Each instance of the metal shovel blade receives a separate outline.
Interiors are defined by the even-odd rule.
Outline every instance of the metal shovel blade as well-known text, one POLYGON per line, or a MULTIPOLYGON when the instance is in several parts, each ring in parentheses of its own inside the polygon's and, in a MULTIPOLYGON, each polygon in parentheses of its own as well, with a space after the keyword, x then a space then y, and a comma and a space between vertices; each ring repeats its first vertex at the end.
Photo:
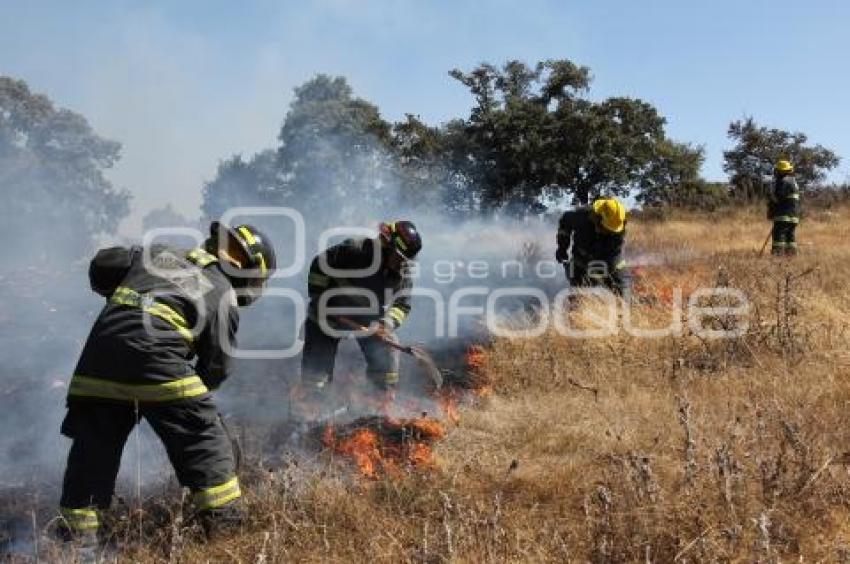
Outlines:
POLYGON ((424 350, 418 347, 413 346, 409 347, 410 353, 417 361, 426 372, 433 385, 435 390, 439 390, 442 386, 443 382, 443 378, 442 373, 430 355, 424 350))

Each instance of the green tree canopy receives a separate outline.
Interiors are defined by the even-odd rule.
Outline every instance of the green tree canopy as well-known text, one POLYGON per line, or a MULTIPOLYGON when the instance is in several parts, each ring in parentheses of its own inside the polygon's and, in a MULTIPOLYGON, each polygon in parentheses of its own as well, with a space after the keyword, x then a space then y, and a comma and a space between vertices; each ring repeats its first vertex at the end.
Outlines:
POLYGON ((355 96, 344 78, 319 75, 295 89, 295 95, 278 134, 279 146, 275 149, 264 151, 247 162, 237 155, 220 164, 216 178, 204 187, 203 209, 205 216, 214 218, 230 207, 242 205, 269 205, 290 206, 307 214, 314 222, 327 223, 351 218, 351 211, 369 206, 376 210, 398 201, 392 146, 392 124, 383 119, 375 105, 355 96))
MULTIPOLYGON (((707 183, 699 175, 705 156, 702 148, 666 138, 664 117, 650 104, 637 98, 617 96, 599 100, 590 97, 591 71, 568 60, 549 60, 530 65, 514 60, 501 65, 482 64, 468 71, 453 70, 448 74, 469 90, 474 102, 469 114, 437 126, 427 124, 412 113, 394 125, 383 118, 375 105, 356 96, 344 78, 319 75, 297 88, 279 132, 279 146, 247 159, 237 156, 221 163, 216 178, 204 188, 204 213, 212 218, 233 205, 287 205, 327 219, 326 223, 359 218, 363 209, 376 212, 424 207, 441 208, 462 216, 504 211, 515 215, 538 211, 541 202, 570 198, 577 203, 586 203, 597 195, 637 196, 639 203, 716 207, 728 198, 724 185, 707 183)), ((808 147, 805 135, 760 127, 750 119, 731 124, 729 134, 738 144, 725 154, 726 168, 737 183, 759 175, 781 156, 795 161, 803 186, 820 180, 839 161, 832 152, 820 146, 808 147)))
POLYGON ((246 161, 238 154, 219 163, 215 178, 203 186, 201 212, 206 219, 219 219, 230 207, 243 206, 277 205, 280 192, 278 172, 278 158, 275 150, 269 149, 256 154, 252 159, 246 161))
POLYGON ((462 176, 470 181, 469 187, 483 212, 505 206, 526 209, 543 197, 569 195, 582 204, 597 194, 625 195, 639 184, 653 157, 655 145, 664 139, 664 120, 650 104, 634 98, 616 97, 596 102, 585 97, 590 85, 590 70, 566 60, 548 60, 531 67, 519 61, 510 61, 500 68, 485 63, 467 73, 455 69, 449 74, 468 88, 476 101, 468 119, 463 122, 461 142, 454 144, 453 150, 460 153, 451 160, 462 167, 462 176))
POLYGON ((798 181, 803 189, 823 181, 828 171, 838 166, 840 159, 834 152, 820 145, 807 145, 808 137, 803 133, 759 126, 751 116, 747 118, 730 123, 727 135, 735 144, 733 148, 724 152, 724 171, 730 175, 731 181, 738 191, 748 197, 759 194, 762 178, 765 174, 769 174, 778 159, 788 159, 794 164, 798 181))
POLYGON ((665 140, 655 146, 656 153, 646 173, 641 180, 637 201, 644 205, 654 206, 659 205, 681 205, 686 196, 699 188, 699 184, 703 182, 700 177, 700 170, 704 161, 704 151, 702 147, 694 147, 689 144, 665 140))
POLYGON ((280 179, 278 201, 313 210, 326 209, 331 202, 343 217, 350 206, 361 207, 365 198, 378 208, 392 197, 385 188, 391 180, 387 175, 391 124, 382 118, 376 106, 360 98, 356 98, 344 78, 319 75, 295 90, 295 98, 280 130, 278 155, 278 168, 280 179))
POLYGON ((32 93, 25 82, 7 77, 0 77, 0 185, 4 198, 0 219, 0 234, 5 242, 14 241, 7 248, 4 257, 6 265, 38 263, 60 258, 66 263, 69 256, 80 258, 89 248, 97 234, 114 232, 119 222, 129 211, 129 194, 124 190, 114 188, 104 175, 104 170, 112 166, 119 158, 120 144, 103 138, 94 133, 84 117, 71 111, 55 107, 47 97, 32 93))

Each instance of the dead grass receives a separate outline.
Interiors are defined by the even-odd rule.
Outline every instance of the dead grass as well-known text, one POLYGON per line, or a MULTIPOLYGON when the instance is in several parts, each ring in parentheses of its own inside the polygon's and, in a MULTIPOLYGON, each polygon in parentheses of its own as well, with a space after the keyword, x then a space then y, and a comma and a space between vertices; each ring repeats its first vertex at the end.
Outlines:
MULTIPOLYGON (((686 330, 680 335, 646 340, 623 334, 597 339, 565 338, 552 331, 535 340, 497 340, 487 359, 496 394, 479 407, 465 411, 459 425, 438 448, 439 471, 392 480, 363 483, 335 465, 288 466, 274 473, 254 472, 245 480, 251 521, 241 533, 206 545, 181 537, 172 526, 150 531, 141 545, 131 543, 121 561, 345 562, 618 561, 713 561, 848 560, 850 556, 850 415, 850 357, 847 349, 850 324, 850 227, 832 211, 811 217, 798 229, 802 255, 790 261, 755 256, 769 227, 754 210, 744 210, 730 217, 688 218, 631 226, 631 245, 663 263, 648 269, 649 291, 660 291, 682 278, 691 291, 700 285, 724 284, 742 290, 750 300, 749 330, 736 339, 707 341, 686 330)), ((636 322, 656 327, 670 319, 668 304, 647 299, 635 312, 636 322)), ((590 305, 573 316, 576 324, 588 323, 590 305)), ((730 321, 718 316, 710 322, 720 326, 730 321)))

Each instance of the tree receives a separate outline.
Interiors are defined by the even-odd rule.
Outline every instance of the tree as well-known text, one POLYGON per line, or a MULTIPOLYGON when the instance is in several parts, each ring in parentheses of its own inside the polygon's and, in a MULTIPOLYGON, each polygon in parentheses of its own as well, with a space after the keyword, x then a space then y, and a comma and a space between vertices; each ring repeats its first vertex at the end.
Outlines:
POLYGON ((558 192, 571 194, 577 202, 585 204, 593 197, 604 194, 626 197, 632 189, 638 187, 649 170, 657 153, 656 146, 665 140, 663 128, 665 121, 651 105, 638 99, 617 97, 594 103, 583 100, 576 104, 568 104, 557 112, 558 125, 556 151, 563 156, 558 163, 555 183, 559 188, 558 192))
POLYGON ((278 138, 281 144, 277 152, 279 173, 283 181, 278 187, 278 201, 312 213, 332 211, 335 219, 350 216, 351 211, 362 208, 367 201, 370 207, 379 209, 392 201, 395 195, 389 188, 391 178, 387 175, 391 125, 381 117, 377 107, 369 102, 353 96, 351 88, 344 78, 319 75, 295 90, 295 98, 281 128, 278 138))
POLYGON ((727 136, 736 143, 732 149, 724 152, 724 171, 728 173, 738 195, 748 199, 762 195, 762 177, 770 172, 778 159, 788 159, 794 163, 797 179, 800 185, 804 189, 823 181, 828 171, 838 166, 840 159, 834 152, 820 145, 807 145, 808 138, 804 133, 787 131, 758 125, 751 116, 742 120, 734 121, 729 125, 727 136))
MULTIPOLYGON (((319 75, 295 89, 295 97, 286 115, 278 135, 280 144, 277 148, 264 151, 248 161, 236 156, 220 164, 215 179, 205 185, 202 206, 206 218, 216 218, 230 207, 242 205, 264 205, 287 206, 299 210, 308 218, 310 226, 319 227, 362 218, 362 210, 378 211, 399 204, 399 169, 393 152, 392 125, 381 117, 376 106, 355 96, 345 78, 319 75)), ((399 141, 399 150, 405 144, 399 141)))
POLYGON ((485 63, 467 73, 454 69, 449 74, 469 89, 476 102, 469 115, 433 128, 411 114, 393 125, 382 118, 376 105, 355 96, 344 78, 319 75, 298 88, 278 134, 280 145, 247 161, 238 156, 220 164, 216 178, 205 186, 203 210, 211 218, 233 205, 264 204, 291 206, 304 212, 312 224, 322 225, 360 219, 367 214, 396 214, 421 207, 440 208, 456 216, 501 212, 516 215, 539 212, 543 199, 570 196, 581 204, 600 193, 624 196, 644 182, 644 176, 653 174, 659 143, 665 142, 664 119, 652 105, 634 98, 614 97, 598 102, 586 98, 590 83, 590 70, 566 60, 548 60, 531 67, 519 61, 509 61, 500 68, 485 63))
POLYGON ((0 237, 7 242, 4 258, 5 266, 31 264, 79 257, 89 250, 97 234, 114 233, 120 220, 128 214, 130 196, 125 190, 117 189, 104 177, 104 170, 110 168, 119 158, 120 144, 103 138, 94 133, 84 117, 66 109, 56 108, 46 96, 31 93, 26 82, 0 76, 0 185, 4 198, 0 221, 0 237))
POLYGON ((453 184, 452 169, 446 158, 450 137, 438 127, 431 127, 421 121, 417 116, 406 114, 404 121, 393 124, 391 134, 390 147, 393 159, 393 169, 398 188, 398 204, 409 209, 422 208, 434 210, 448 205, 448 187, 453 184))
POLYGON ((477 101, 464 127, 465 143, 456 144, 454 149, 466 157, 452 159, 463 167, 463 176, 471 181, 471 189, 483 212, 505 206, 526 210, 543 197, 571 195, 578 203, 587 203, 592 196, 603 194, 625 195, 638 184, 653 157, 655 144, 664 138, 664 120, 652 106, 640 100, 620 97, 594 102, 583 97, 590 85, 590 70, 566 60, 549 60, 530 67, 518 61, 509 61, 500 69, 488 64, 481 65, 467 74, 455 69, 449 74, 468 88, 477 101))
POLYGON ((219 163, 215 178, 203 186, 201 208, 205 220, 219 219, 229 208, 240 206, 284 205, 277 200, 279 192, 278 159, 276 151, 270 148, 257 154, 249 161, 245 161, 239 154, 219 163))
POLYGON ((659 206, 663 205, 704 209, 714 209, 727 201, 727 191, 725 186, 706 182, 699 174, 705 158, 702 146, 695 146, 666 139, 656 145, 656 153, 648 169, 641 179, 637 200, 644 206, 659 206))
POLYGON ((454 69, 449 74, 469 89, 476 101, 467 120, 452 124, 453 138, 451 161, 458 167, 457 174, 468 182, 466 200, 477 204, 480 211, 486 213, 507 205, 514 208, 529 205, 538 199, 549 181, 547 177, 547 146, 551 140, 552 117, 549 107, 550 101, 558 96, 568 96, 567 91, 587 88, 587 69, 576 69, 571 81, 562 80, 560 93, 550 83, 554 63, 538 63, 533 69, 518 61, 509 61, 501 69, 489 64, 483 64, 467 73, 454 69))

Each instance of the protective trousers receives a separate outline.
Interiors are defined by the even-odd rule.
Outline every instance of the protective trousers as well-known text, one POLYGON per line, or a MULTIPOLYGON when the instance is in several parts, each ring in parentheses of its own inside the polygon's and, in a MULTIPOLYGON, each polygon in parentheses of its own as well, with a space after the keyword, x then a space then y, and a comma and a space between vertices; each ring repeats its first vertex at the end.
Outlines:
POLYGON ((774 221, 772 235, 772 247, 771 251, 773 255, 790 254, 797 254, 797 245, 795 235, 795 231, 797 226, 797 222, 783 221, 774 221))
POLYGON ((603 275, 599 275, 595 269, 589 269, 587 265, 572 263, 565 264, 566 275, 572 288, 602 286, 621 296, 627 300, 631 297, 631 282, 630 277, 624 269, 616 269, 603 275))
POLYGON ((190 488, 194 507, 201 512, 217 510, 235 502, 241 495, 235 472, 235 461, 232 443, 219 418, 217 410, 210 395, 181 401, 154 403, 137 403, 73 402, 62 425, 62 433, 73 440, 64 477, 60 508, 68 528, 73 532, 85 533, 97 530, 101 524, 98 510, 107 509, 110 504, 124 446, 131 431, 142 417, 147 421, 164 444, 170 461, 182 486, 190 488))
MULTIPOLYGON (((332 380, 339 338, 326 334, 316 322, 308 318, 304 327, 304 344, 302 360, 302 382, 312 387, 321 388, 332 380)), ((367 377, 380 389, 389 390, 399 382, 399 368, 400 360, 398 352, 392 349, 375 336, 365 336, 356 339, 365 357, 367 365, 367 377)))

